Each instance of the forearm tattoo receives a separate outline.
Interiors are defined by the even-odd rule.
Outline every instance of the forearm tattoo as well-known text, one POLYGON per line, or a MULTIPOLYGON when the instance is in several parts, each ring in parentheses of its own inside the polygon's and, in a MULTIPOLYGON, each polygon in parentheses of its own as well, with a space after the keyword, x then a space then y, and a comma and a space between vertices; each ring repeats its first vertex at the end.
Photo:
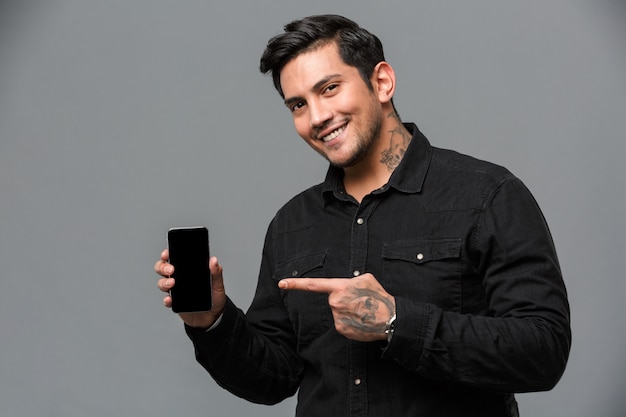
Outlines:
POLYGON ((376 316, 378 311, 382 308, 387 310, 386 313, 390 318, 393 313, 394 306, 392 301, 382 296, 375 291, 368 289, 353 288, 351 297, 356 306, 352 316, 345 317, 342 321, 346 325, 361 331, 371 333, 380 333, 385 331, 386 322, 377 323, 376 316))
POLYGON ((386 165, 388 170, 391 172, 398 166, 404 154, 412 137, 407 134, 404 128, 400 125, 390 131, 389 147, 387 149, 383 150, 380 162, 386 165))

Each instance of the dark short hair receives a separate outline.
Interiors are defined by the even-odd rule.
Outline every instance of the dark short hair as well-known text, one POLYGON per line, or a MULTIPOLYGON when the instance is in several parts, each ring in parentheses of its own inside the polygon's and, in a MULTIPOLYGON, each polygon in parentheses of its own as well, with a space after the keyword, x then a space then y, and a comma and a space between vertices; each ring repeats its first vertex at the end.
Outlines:
POLYGON ((381 41, 375 35, 364 29, 351 20, 340 15, 315 15, 296 20, 284 26, 284 32, 270 39, 260 61, 260 71, 264 74, 271 73, 274 85, 279 94, 284 97, 280 82, 280 73, 287 63, 302 53, 307 52, 331 42, 337 42, 340 55, 344 63, 357 69, 369 88, 373 88, 370 79, 371 74, 378 63, 385 60, 381 41))

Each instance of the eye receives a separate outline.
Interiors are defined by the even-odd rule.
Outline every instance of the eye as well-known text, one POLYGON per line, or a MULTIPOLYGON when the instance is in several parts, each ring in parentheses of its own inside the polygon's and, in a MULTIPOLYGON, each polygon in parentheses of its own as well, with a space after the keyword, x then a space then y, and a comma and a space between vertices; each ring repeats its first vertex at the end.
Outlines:
POLYGON ((329 84, 324 90, 324 92, 331 92, 336 89, 339 85, 337 84, 329 84))
POLYGON ((305 103, 302 101, 297 101, 290 105, 289 108, 292 112, 294 112, 304 107, 305 103))

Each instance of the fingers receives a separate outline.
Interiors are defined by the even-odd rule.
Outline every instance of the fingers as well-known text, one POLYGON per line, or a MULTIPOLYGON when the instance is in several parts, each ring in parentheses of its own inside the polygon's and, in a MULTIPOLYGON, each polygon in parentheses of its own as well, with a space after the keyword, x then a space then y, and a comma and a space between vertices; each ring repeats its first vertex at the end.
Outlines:
POLYGON ((172 304, 172 299, 170 295, 168 295, 164 297, 163 302, 164 306, 168 308, 171 308, 172 304))
POLYGON ((345 286, 346 279, 339 279, 335 278, 331 279, 327 278, 288 278, 281 280, 278 284, 279 288, 287 290, 299 290, 312 292, 325 293, 329 294, 336 290, 345 286))
POLYGON ((171 289, 175 284, 175 280, 171 276, 174 271, 174 267, 168 262, 169 258, 169 252, 167 248, 161 252, 160 256, 160 260, 155 263, 154 268, 155 272, 160 275, 164 277, 158 280, 157 285, 160 290, 169 294, 163 298, 163 303, 166 307, 170 308, 172 303, 172 299, 169 293, 171 289))
POLYGON ((366 273, 355 278, 286 278, 279 281, 278 287, 284 290, 297 290, 330 294, 343 291, 349 288, 366 288, 377 291, 384 291, 384 290, 374 276, 370 273, 366 273))
POLYGON ((168 294, 164 297, 163 302, 164 306, 171 308, 172 302, 172 301, 171 297, 169 293, 175 283, 175 279, 167 277, 169 278, 162 278, 158 280, 157 285, 159 289, 168 294))
POLYGON ((172 275, 174 271, 174 267, 165 260, 160 260, 155 263, 154 268, 155 272, 160 275, 166 277, 168 277, 172 275))
POLYGON ((160 290, 164 292, 168 292, 169 293, 172 288, 175 284, 175 280, 172 278, 167 277, 169 278, 162 278, 158 280, 157 285, 160 290))
MULTIPOLYGON (((162 276, 157 282, 158 289, 168 294, 163 298, 163 303, 166 307, 170 308, 172 304, 172 299, 169 294, 175 283, 175 279, 170 276, 174 273, 174 268, 169 262, 169 251, 166 249, 161 252, 160 260, 155 263, 154 268, 155 272, 162 276)), ((225 304, 225 293, 223 281, 223 268, 216 257, 211 257, 209 261, 209 267, 211 272, 213 291, 214 307, 220 314, 225 304)), ((195 314, 192 320, 198 320, 195 314)))
POLYGON ((354 278, 286 278, 278 282, 279 289, 288 290, 298 290, 322 293, 328 293, 328 303, 331 309, 337 332, 352 340, 367 342, 377 340, 386 340, 385 327, 386 323, 395 311, 395 299, 385 290, 371 273, 366 273, 354 278))

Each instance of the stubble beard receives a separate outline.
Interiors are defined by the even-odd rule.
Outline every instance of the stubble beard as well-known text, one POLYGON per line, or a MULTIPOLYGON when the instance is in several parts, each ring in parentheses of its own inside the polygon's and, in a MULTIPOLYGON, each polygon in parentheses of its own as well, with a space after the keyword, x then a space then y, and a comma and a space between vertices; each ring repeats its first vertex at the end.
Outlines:
POLYGON ((353 149, 351 149, 349 157, 344 161, 332 161, 328 155, 323 155, 329 162, 333 166, 339 168, 348 168, 354 166, 364 159, 373 148, 380 134, 382 127, 382 116, 380 112, 372 111, 369 113, 373 115, 363 132, 356 132, 355 143, 353 149))

